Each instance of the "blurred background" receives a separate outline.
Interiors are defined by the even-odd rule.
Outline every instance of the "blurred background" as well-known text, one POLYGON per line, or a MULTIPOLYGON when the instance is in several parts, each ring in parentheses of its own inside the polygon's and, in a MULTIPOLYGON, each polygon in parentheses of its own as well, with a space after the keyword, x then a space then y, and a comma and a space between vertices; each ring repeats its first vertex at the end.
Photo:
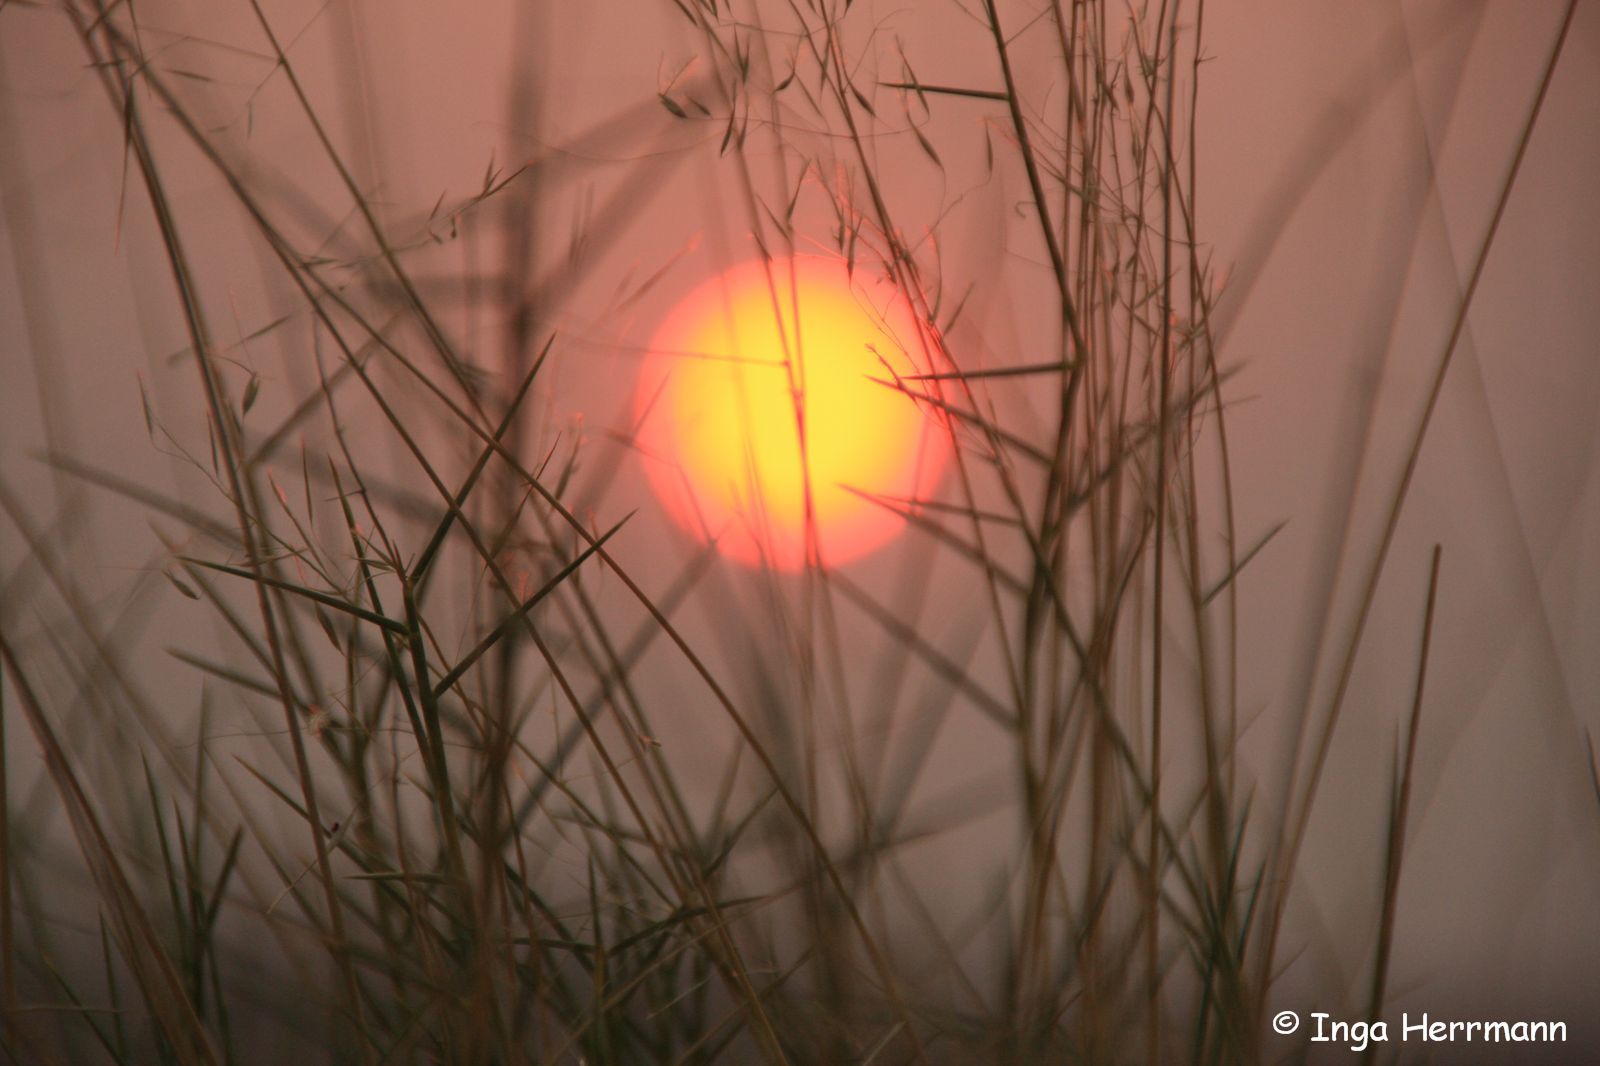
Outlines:
MULTIPOLYGON (((869 169, 935 284, 947 344, 967 368, 1034 363, 1058 344, 1051 280, 1005 102, 981 94, 919 97, 895 84, 1002 89, 980 4, 858 2, 836 15, 880 125, 862 156, 807 110, 729 112, 720 71, 727 41, 774 84, 803 63, 805 36, 787 5, 758 3, 724 13, 722 45, 670 0, 567 4, 279 3, 142 3, 110 13, 174 96, 134 91, 211 329, 215 365, 242 412, 241 438, 289 509, 310 513, 336 496, 322 456, 339 452, 318 374, 332 374, 369 494, 396 513, 426 516, 437 506, 402 440, 363 396, 197 132, 296 249, 408 351, 426 351, 435 328, 462 358, 449 374, 511 391, 554 338, 508 444, 594 532, 633 515, 607 548, 776 744, 777 762, 804 780, 807 745, 856 752, 920 836, 901 857, 927 915, 881 915, 886 937, 915 960, 923 921, 946 930, 978 985, 1004 971, 998 897, 1017 846, 1016 764, 1005 732, 930 663, 944 663, 980 691, 1002 692, 1008 669, 981 570, 922 527, 840 571, 832 612, 816 613, 812 584, 752 572, 684 536, 651 497, 633 435, 635 378, 651 332, 684 292, 759 251, 755 218, 782 219, 793 251, 836 251, 839 191, 869 169), (373 266, 394 253, 434 321, 418 326, 373 266), (814 695, 849 719, 784 719, 814 695), (264 23, 294 67, 295 83, 278 66, 264 23)), ((1211 3, 1179 17, 1195 139, 1179 152, 1208 281, 1230 476, 1207 464, 1196 491, 1230 496, 1241 566, 1236 577, 1237 810, 1278 816, 1298 793, 1294 754, 1330 702, 1340 709, 1285 912, 1267 1007, 1362 1017, 1380 914, 1393 786, 1411 715, 1433 545, 1442 545, 1384 1015, 1551 1019, 1600 1047, 1587 1007, 1600 997, 1600 813, 1589 745, 1600 691, 1600 299, 1600 8, 1579 3, 1502 211, 1498 210, 1565 13, 1560 3, 1363 0, 1295 5, 1211 3), (1384 530, 1423 418, 1427 427, 1389 546, 1384 530), (1348 678, 1339 666, 1362 624, 1348 678)), ((55 3, 0 3, 0 530, 0 620, 113 823, 128 750, 161 748, 193 762, 206 703, 209 755, 248 809, 253 782, 234 764, 284 725, 217 677, 248 658, 213 611, 172 582, 180 554, 226 560, 197 529, 231 525, 182 304, 126 125, 74 23, 55 3), (136 721, 90 695, 114 660, 163 721, 136 721)), ((643 644, 631 682, 695 812, 718 807, 724 775, 751 804, 764 793, 750 766, 726 769, 742 742, 671 642, 643 644)), ((66 958, 96 945, 94 886, 72 872, 70 835, 12 691, 4 726, 12 834, 50 861, 29 905, 56 916, 66 958)), ((1047 4, 1003 3, 1017 88, 1042 126, 1067 107, 1047 4)), ((480 451, 415 379, 374 357, 373 374, 454 481, 480 451)), ((597 770, 554 687, 511 665, 499 683, 534 691, 525 742, 580 778, 597 770)), ((994 426, 1049 445, 1056 388, 1022 375, 983 383, 994 426)), ((459 653, 485 608, 481 566, 461 555, 441 567, 439 640, 459 653)), ((616 575, 585 571, 594 611, 623 648, 651 624, 616 575)), ((549 573, 560 521, 501 545, 507 573, 536 587, 549 573)), ((556 830, 548 839, 556 881, 580 889, 586 845, 556 830)), ((249 855, 262 885, 250 906, 260 911, 284 881, 249 855)), ((1028 548, 997 537, 994 564, 1023 570, 1028 548)), ((1166 663, 1171 678, 1199 670, 1181 638, 1166 663)), ((848 788, 850 772, 824 764, 816 794, 848 788)), ((258 822, 288 835, 298 819, 268 808, 258 822)), ((571 675, 580 694, 607 684, 580 663, 571 675)), ((350 542, 323 514, 306 536, 350 542)), ((574 648, 565 621, 551 623, 558 658, 574 648)), ((1215 510, 1197 523, 1209 544, 1224 536, 1215 510)), ((1166 750, 1199 743, 1180 720, 1166 750)), ((1303 1049, 1267 1036, 1269 1059, 1303 1049)))

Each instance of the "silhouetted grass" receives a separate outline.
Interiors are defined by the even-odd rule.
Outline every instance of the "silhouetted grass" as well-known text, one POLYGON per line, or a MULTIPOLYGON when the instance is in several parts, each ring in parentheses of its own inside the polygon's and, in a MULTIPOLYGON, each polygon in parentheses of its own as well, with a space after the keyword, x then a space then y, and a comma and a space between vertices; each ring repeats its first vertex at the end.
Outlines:
MULTIPOLYGON (((129 500, 152 517, 160 573, 129 606, 112 602, 59 551, 64 533, 0 483, 0 503, 23 548, 0 625, 0 1045, 15 1062, 280 1062, 319 1047, 336 1062, 1263 1062, 1272 988, 1285 966, 1284 914, 1357 657, 1431 417, 1577 4, 1570 2, 1465 284, 1377 544, 1363 547, 1352 631, 1309 651, 1331 672, 1298 706, 1274 707, 1297 737, 1284 805, 1266 810, 1242 768, 1238 580, 1279 530, 1240 527, 1229 472, 1229 383, 1196 180, 1204 3, 1050 3, 1031 13, 989 0, 972 12, 970 46, 994 58, 991 84, 953 85, 838 5, 677 3, 699 62, 597 135, 631 150, 661 124, 691 126, 715 145, 727 219, 770 261, 775 302, 787 299, 786 255, 822 250, 894 283, 916 313, 919 335, 902 341, 921 372, 878 382, 917 403, 954 443, 954 467, 938 499, 872 498, 907 521, 904 541, 865 563, 833 569, 813 526, 803 573, 744 572, 703 549, 624 552, 644 499, 619 499, 611 484, 638 427, 576 442, 541 405, 575 340, 546 324, 610 259, 551 251, 649 224, 626 206, 668 163, 632 161, 593 231, 552 230, 541 208, 559 153, 487 169, 480 190, 412 212, 364 185, 272 13, 249 0, 264 78, 287 97, 337 191, 329 201, 284 188, 245 140, 211 125, 184 75, 153 54, 132 4, 62 4, 120 129, 128 167, 124 209, 154 218, 195 379, 182 417, 143 397, 149 444, 209 486, 210 500, 178 499, 58 450, 44 457, 63 482, 129 500), (989 250, 1033 261, 1044 350, 983 353, 958 270, 891 170, 913 159, 932 182, 974 162, 938 136, 949 108, 983 118, 985 178, 1030 221, 1026 245, 989 250), (174 158, 181 153, 223 188, 292 312, 251 329, 206 284, 174 158), (433 287, 443 231, 500 232, 483 272, 453 279, 500 331, 475 343, 433 287), (957 923, 916 848, 958 834, 988 837, 982 905, 957 923), (143 612, 179 602, 198 629, 153 663, 126 632, 143 612), (949 750, 983 743, 1005 752, 1001 773, 939 787, 949 750), (204 681, 195 704, 150 694, 149 675, 168 671, 204 681), (296 369, 269 383, 239 352, 270 341, 296 369), (17 782, 22 727, 42 753, 47 784, 17 782), (77 851, 62 855, 39 808, 63 812, 77 851), (50 620, 18 606, 23 587, 53 604, 50 620), (52 897, 87 872, 86 899, 52 897)), ((1423 678, 1441 570, 1436 549, 1407 732, 1395 759, 1371 968, 1357 994, 1374 1020, 1384 1006, 1416 752, 1426 742, 1423 678)), ((671 276, 671 264, 616 285, 620 311, 671 276)))

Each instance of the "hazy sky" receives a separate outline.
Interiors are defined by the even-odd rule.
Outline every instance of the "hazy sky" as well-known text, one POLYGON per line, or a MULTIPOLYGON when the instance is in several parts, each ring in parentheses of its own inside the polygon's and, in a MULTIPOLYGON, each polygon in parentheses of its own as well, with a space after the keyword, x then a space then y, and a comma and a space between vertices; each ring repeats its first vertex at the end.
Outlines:
MULTIPOLYGON (((1393 988, 1399 998, 1594 1003, 1600 947, 1600 824, 1582 749, 1600 693, 1600 492, 1594 483, 1600 408, 1600 6, 1581 4, 1443 384, 1373 613, 1306 857, 1312 888, 1296 902, 1309 944, 1295 977, 1318 985, 1361 963, 1375 904, 1369 880, 1345 875, 1377 858, 1396 726, 1409 707, 1430 547, 1443 543, 1442 579, 1393 988)), ((1340 646, 1466 283, 1478 259, 1562 12, 1555 2, 1213 3, 1205 11, 1197 166, 1199 227, 1218 277, 1239 529, 1248 544, 1287 522, 1242 578, 1241 687, 1250 768, 1270 795, 1286 738, 1274 710, 1328 689, 1331 664, 1308 650, 1340 646)), ((670 2, 603 0, 534 15, 526 4, 306 3, 269 4, 273 23, 390 232, 438 239, 415 257, 418 278, 465 349, 492 361, 502 326, 493 309, 494 270, 511 248, 488 209, 448 225, 448 211, 526 163, 543 191, 528 234, 550 282, 541 325, 566 337, 540 411, 597 450, 625 418, 641 345, 674 296, 752 251, 716 126, 677 118, 659 100, 694 95, 697 41, 670 2), (507 108, 515 84, 531 105, 507 108)), ((159 491, 215 502, 208 487, 147 432, 140 386, 175 440, 203 440, 182 322, 145 195, 128 170, 118 124, 66 21, 49 8, 8 4, 0 18, 0 474, 46 528, 74 496, 63 550, 126 590, 159 550, 139 507, 81 489, 37 460, 52 447, 159 491)), ((1049 339, 1028 298, 1042 278, 1002 139, 998 179, 986 180, 985 145, 1000 104, 955 99, 928 126, 944 157, 937 172, 904 140, 878 148, 888 191, 912 229, 937 228, 949 294, 973 285, 965 342, 979 361, 1002 362, 1049 339)), ((262 51, 247 4, 140 4, 146 41, 306 248, 346 251, 348 203, 262 51)), ((232 343, 294 311, 294 301, 215 176, 166 124, 157 141, 208 303, 232 343)), ((985 88, 998 76, 957 4, 857 1, 852 18, 884 21, 876 61, 889 78, 897 45, 927 82, 985 88)), ((240 348, 239 361, 260 371, 262 412, 281 413, 316 380, 289 356, 310 334, 292 323, 240 348)), ((642 506, 639 535, 618 548, 631 561, 686 553, 650 502, 635 459, 621 454, 599 518, 642 506)), ((1020 81, 1049 102, 1049 66, 1027 58, 1048 43, 1021 34, 1020 81)), ((996 393, 1020 433, 1041 424, 1025 392, 996 393)), ((819 248, 828 242, 825 205, 808 199, 797 214, 819 248)), ((0 565, 12 575, 25 551, 5 526, 0 565)), ((181 624, 155 620, 145 638, 155 646, 181 624)), ((3 617, 26 628, 28 611, 12 602, 3 617)), ((1022 27, 1031 5, 1007 12, 1022 27)))

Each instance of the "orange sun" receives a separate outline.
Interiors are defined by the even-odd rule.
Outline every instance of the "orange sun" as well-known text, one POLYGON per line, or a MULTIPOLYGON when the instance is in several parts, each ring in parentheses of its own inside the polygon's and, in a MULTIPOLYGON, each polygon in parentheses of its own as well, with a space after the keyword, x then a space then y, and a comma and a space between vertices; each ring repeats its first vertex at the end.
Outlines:
POLYGON ((678 304, 654 335, 639 383, 635 411, 652 486, 677 524, 702 540, 715 539, 721 552, 752 566, 798 569, 808 560, 808 503, 819 558, 833 565, 878 549, 905 525, 889 507, 905 509, 932 491, 949 454, 944 432, 925 407, 885 382, 923 372, 917 320, 896 288, 828 258, 799 256, 743 264, 699 286, 678 304))

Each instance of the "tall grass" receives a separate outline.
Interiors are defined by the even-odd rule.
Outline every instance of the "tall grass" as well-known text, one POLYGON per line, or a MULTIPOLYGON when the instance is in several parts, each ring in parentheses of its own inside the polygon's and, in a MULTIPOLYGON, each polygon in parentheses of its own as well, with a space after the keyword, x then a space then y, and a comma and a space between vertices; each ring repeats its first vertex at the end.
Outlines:
MULTIPOLYGON (((14 1062, 267 1062, 308 1054, 339 1062, 1259 1062, 1285 1053, 1266 1025, 1297 946, 1283 934, 1329 758, 1420 451, 1577 6, 1570 2, 1507 161, 1375 542, 1353 543, 1355 623, 1318 644, 1301 701, 1269 709, 1293 740, 1270 802, 1240 754, 1255 709, 1242 704, 1241 582, 1282 525, 1248 529, 1236 515, 1228 427, 1231 381, 1199 178, 1206 41, 1204 0, 970 6, 962 24, 990 79, 954 82, 849 4, 673 2, 693 62, 590 137, 634 159, 592 216, 557 218, 568 155, 544 148, 429 206, 389 202, 359 102, 374 91, 354 50, 343 119, 303 73, 289 16, 248 0, 249 31, 227 52, 252 74, 246 113, 217 123, 218 85, 166 58, 174 38, 135 5, 72 0, 26 16, 66 20, 123 142, 123 216, 158 248, 186 346, 167 360, 192 383, 141 398, 147 442, 201 491, 180 498, 84 461, 52 436, 59 516, 0 482, 0 503, 18 546, 0 624, 0 1045, 14 1062), (950 436, 954 467, 937 499, 873 499, 905 520, 903 541, 864 563, 834 568, 813 535, 803 573, 749 572, 670 537, 627 475, 637 424, 588 433, 556 416, 557 376, 587 357, 589 340, 569 329, 585 287, 617 290, 610 315, 658 300, 693 266, 665 257, 619 283, 610 247, 669 207, 629 207, 690 155, 716 174, 725 228, 773 264, 774 301, 787 300, 786 255, 822 252, 894 283, 917 314, 916 376, 884 380, 950 436), (119 496, 150 517, 153 576, 119 607, 73 559, 83 491, 119 496), (246 322, 216 284, 193 189, 198 166, 259 259, 265 321, 246 322), (1015 211, 969 262, 918 189, 970 184, 1015 211), (286 165, 257 151, 249 131, 256 96, 271 92, 312 154, 286 165), (1031 328, 1026 347, 986 336, 987 273, 1006 261, 1031 328), (136 632, 154 611, 182 612, 179 639, 154 661, 136 632), (978 748, 1001 753, 994 772, 948 781, 978 748), (952 906, 948 880, 980 882, 976 905, 952 906)), ((1370 967, 1339 995, 1354 1018, 1384 1015, 1418 748, 1429 744, 1425 670, 1447 546, 1415 597, 1424 617, 1403 739, 1373 757, 1394 766, 1375 895, 1370 967)), ((507 120, 534 141, 562 99, 531 62, 517 68, 507 120)), ((526 41, 557 13, 523 14, 526 41)))

